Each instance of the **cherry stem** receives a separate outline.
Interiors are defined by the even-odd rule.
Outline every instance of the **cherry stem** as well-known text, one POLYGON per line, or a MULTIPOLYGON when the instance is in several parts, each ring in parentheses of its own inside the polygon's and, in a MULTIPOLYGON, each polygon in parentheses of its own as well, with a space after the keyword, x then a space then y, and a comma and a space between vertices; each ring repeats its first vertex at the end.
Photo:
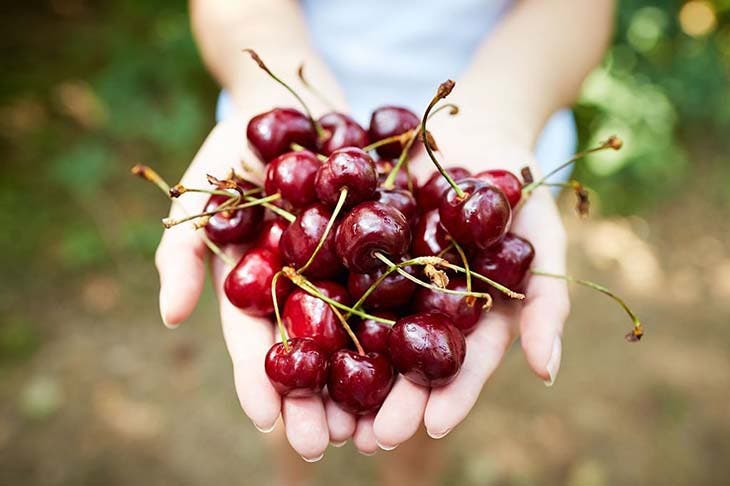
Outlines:
MULTIPOLYGON (((475 278, 488 284, 509 297, 513 299, 521 300, 525 299, 525 295, 522 293, 516 292, 497 282, 472 270, 471 275, 475 278)), ((450 263, 447 260, 443 266, 445 267, 461 273, 466 273, 466 269, 450 263)))
POLYGON ((285 82, 271 71, 254 50, 249 48, 247 48, 242 51, 249 54, 256 64, 272 78, 290 92, 297 100, 301 105, 311 122, 317 134, 320 139, 324 137, 324 131, 320 124, 316 121, 307 105, 298 93, 285 82))
POLYGON ((186 216, 180 219, 164 218, 162 220, 163 225, 167 228, 195 219, 210 216, 227 211, 231 212, 271 202, 281 198, 281 194, 277 193, 272 195, 250 201, 242 204, 232 205, 232 202, 235 198, 225 202, 213 210, 186 216))
MULTIPOLYGON (((492 303, 492 299, 491 295, 487 293, 466 291, 461 291, 444 288, 438 286, 424 281, 410 274, 406 271, 399 267, 380 252, 375 252, 374 256, 390 267, 395 266, 398 273, 420 286, 439 292, 447 294, 457 295, 483 299, 486 301, 484 307, 490 307, 492 303)), ((441 266, 444 263, 438 262, 441 266)))
POLYGON ((462 261, 465 272, 466 288, 469 293, 472 289, 472 277, 470 267, 465 253, 463 249, 456 241, 456 240, 450 237, 452 245, 459 255, 462 261))
POLYGON ((336 315, 346 332, 354 343, 357 350, 360 355, 365 355, 365 352, 360 343, 356 335, 351 328, 347 322, 347 318, 343 316, 341 312, 337 308, 332 305, 329 306, 335 315, 336 315))
POLYGON ((538 180, 526 185, 522 190, 523 197, 529 196, 532 192, 540 186, 546 183, 548 179, 563 169, 590 154, 608 149, 619 150, 623 144, 622 140, 617 135, 612 135, 606 140, 602 142, 597 146, 575 154, 572 158, 557 167, 538 180))
POLYGON ((418 137, 418 131, 414 130, 410 137, 405 144, 397 161, 389 173, 383 184, 384 189, 392 190, 395 186, 396 176, 406 161, 411 148, 418 137))
POLYGON ((279 271, 272 277, 271 286, 271 294, 274 310, 277 325, 281 336, 282 342, 287 353, 290 351, 288 334, 283 324, 280 313, 276 289, 276 286, 279 278, 283 272, 279 271))
POLYGON ((309 268, 315 259, 318 253, 323 246, 333 227, 337 217, 341 211, 348 193, 347 187, 343 187, 340 191, 339 197, 333 212, 317 245, 307 261, 302 267, 297 270, 297 273, 301 274, 309 268))
POLYGON ((417 129, 412 129, 397 135, 390 136, 371 143, 362 148, 362 150, 368 152, 373 150, 384 145, 397 142, 403 146, 407 143, 408 139, 412 137, 415 131, 417 133, 417 129))
POLYGON ((445 103, 433 109, 428 118, 430 120, 433 116, 447 108, 450 108, 449 115, 454 116, 458 114, 460 110, 459 106, 455 104, 451 103, 445 103))
MULTIPOLYGON (((192 188, 184 186, 179 183, 169 189, 169 196, 172 198, 177 198, 184 194, 189 192, 196 193, 202 193, 212 195, 228 196, 233 198, 238 195, 224 190, 214 190, 198 188, 192 188)), ((249 196, 260 193, 264 190, 259 187, 243 192, 242 196, 249 196)))
MULTIPOLYGON (((311 150, 297 143, 292 143, 290 146, 291 149, 296 152, 309 151, 311 152, 311 150)), ((315 153, 315 155, 320 161, 324 161, 328 160, 328 157, 320 153, 315 153)))
POLYGON ((307 80, 304 74, 304 70, 305 64, 301 63, 297 71, 297 75, 300 81, 305 87, 309 91, 323 104, 331 110, 335 110, 334 104, 329 101, 325 95, 312 84, 307 80))
POLYGON ((607 288, 599 284, 586 280, 578 279, 568 275, 558 274, 537 270, 531 270, 532 275, 541 276, 559 279, 585 286, 602 293, 608 296, 617 302, 626 312, 632 321, 633 325, 633 329, 625 335, 625 339, 630 342, 635 342, 640 340, 644 334, 643 327, 638 317, 620 297, 607 288))

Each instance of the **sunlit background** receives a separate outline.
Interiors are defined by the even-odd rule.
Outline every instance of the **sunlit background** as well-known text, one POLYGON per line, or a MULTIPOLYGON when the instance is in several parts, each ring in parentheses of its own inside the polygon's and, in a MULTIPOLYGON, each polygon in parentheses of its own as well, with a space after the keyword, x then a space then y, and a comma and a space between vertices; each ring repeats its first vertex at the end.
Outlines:
POLYGON ((571 236, 570 272, 611 286, 628 299, 645 321, 647 336, 639 345, 628 345, 621 339, 629 324, 613 303, 587 290, 573 289, 574 310, 566 331, 563 368, 555 388, 547 389, 527 369, 518 348, 511 352, 466 423, 438 444, 407 446, 366 459, 349 446, 329 450, 322 463, 307 467, 255 431, 238 407, 212 296, 208 290, 193 318, 175 333, 164 329, 157 314, 157 279, 152 262, 167 202, 152 188, 127 175, 132 163, 147 161, 172 180, 179 176, 211 125, 217 89, 200 64, 189 30, 184 1, 53 0, 6 3, 2 16, 0 104, 0 249, 2 256, 0 314, 0 485, 269 484, 285 475, 311 478, 319 484, 408 484, 413 464, 435 484, 484 485, 726 484, 730 475, 730 32, 730 1, 621 1, 616 38, 602 66, 589 77, 576 110, 583 146, 616 132, 626 140, 624 151, 591 158, 576 173, 595 192, 593 218, 583 222, 573 214, 570 194, 560 199, 571 236))

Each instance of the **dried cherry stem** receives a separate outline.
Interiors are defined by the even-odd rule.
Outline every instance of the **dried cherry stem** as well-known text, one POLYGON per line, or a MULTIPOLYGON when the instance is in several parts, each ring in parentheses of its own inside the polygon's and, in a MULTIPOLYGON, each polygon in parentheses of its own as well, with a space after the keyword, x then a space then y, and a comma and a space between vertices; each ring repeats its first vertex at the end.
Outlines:
POLYGON ((269 75, 273 79, 290 92, 297 100, 301 105, 312 124, 317 134, 320 139, 324 137, 324 130, 314 117, 308 106, 298 93, 285 82, 271 71, 254 50, 249 48, 243 50, 243 52, 248 53, 257 65, 269 75))
MULTIPOLYGON (((514 291, 499 283, 491 279, 472 270, 471 272, 471 276, 486 283, 509 297, 513 299, 522 300, 525 298, 525 294, 514 291)), ((445 267, 460 273, 466 273, 466 269, 457 265, 452 264, 447 261, 442 265, 445 267)))
POLYGON ((533 269, 531 272, 534 275, 559 279, 585 286, 602 293, 610 297, 620 305, 628 315, 632 321, 633 327, 631 331, 625 335, 625 339, 630 342, 635 342, 641 339, 644 333, 642 324, 638 317, 624 301, 624 300, 607 288, 599 284, 586 280, 578 279, 568 275, 557 274, 533 269))
POLYGON ((454 116, 458 114, 460 110, 459 106, 455 104, 451 103, 444 103, 439 106, 434 108, 431 112, 428 118, 429 120, 438 113, 448 108, 449 110, 449 115, 454 116))
MULTIPOLYGON (((396 266, 396 271, 404 277, 418 285, 441 293, 471 297, 478 299, 484 299, 485 301, 484 307, 487 308, 491 307, 492 303, 492 297, 489 293, 461 291, 444 288, 434 284, 426 282, 410 274, 398 266, 384 255, 379 252, 375 252, 373 255, 391 268, 391 266, 396 266)), ((439 265, 443 265, 443 263, 439 261, 439 265)))
POLYGON ((169 218, 163 218, 162 222, 165 228, 170 228, 176 225, 202 217, 212 216, 219 213, 226 212, 231 212, 271 202, 281 198, 281 194, 277 193, 272 195, 241 204, 233 205, 227 205, 231 201, 227 201, 223 203, 214 210, 204 212, 177 219, 169 218))
POLYGON ((577 214, 582 218, 588 217, 590 212, 590 199, 589 190, 579 182, 575 180, 571 180, 564 183, 544 183, 543 185, 547 187, 558 187, 572 190, 576 197, 576 202, 575 209, 577 214))
POLYGON ((310 93, 311 93, 324 105, 331 110, 335 111, 335 107, 323 93, 307 80, 304 74, 304 68, 306 64, 302 63, 297 70, 297 75, 300 81, 310 93))
MULTIPOLYGON (((296 152, 307 151, 312 152, 311 150, 297 143, 292 143, 290 146, 291 149, 296 152)), ((315 153, 315 155, 318 159, 319 160, 324 162, 329 158, 323 154, 319 153, 315 153)))
POLYGON ((309 268, 324 244, 327 238, 331 232, 337 217, 341 211, 348 193, 347 187, 343 187, 340 191, 339 197, 333 212, 317 245, 307 261, 302 267, 297 270, 297 273, 301 274, 309 268))
MULTIPOLYGON (((187 187, 179 183, 169 189, 169 196, 172 198, 177 198, 184 194, 189 192, 196 193, 202 193, 212 195, 217 195, 235 197, 235 194, 225 190, 215 190, 187 187)), ((258 187, 243 192, 240 196, 251 196, 263 192, 263 188, 258 187)))
POLYGON ((271 294, 275 316, 276 321, 285 350, 287 353, 290 351, 289 340, 288 334, 284 326, 281 318, 277 295, 276 289, 276 285, 280 276, 281 276, 283 272, 279 271, 272 277, 271 286, 271 294))
MULTIPOLYGON (((470 267, 465 253, 462 247, 457 243, 455 239, 448 237, 451 239, 451 243, 458 254, 462 262, 465 272, 466 290, 470 292, 472 289, 472 277, 470 267)), ((472 301, 469 305, 473 305, 472 301)))
POLYGON ((622 147, 623 143, 621 139, 616 135, 612 135, 606 140, 602 142, 597 146, 575 154, 572 158, 557 167, 538 180, 534 181, 523 187, 522 192, 523 198, 527 197, 536 189, 547 181, 551 177, 566 167, 576 162, 589 154, 609 149, 618 150, 622 147))

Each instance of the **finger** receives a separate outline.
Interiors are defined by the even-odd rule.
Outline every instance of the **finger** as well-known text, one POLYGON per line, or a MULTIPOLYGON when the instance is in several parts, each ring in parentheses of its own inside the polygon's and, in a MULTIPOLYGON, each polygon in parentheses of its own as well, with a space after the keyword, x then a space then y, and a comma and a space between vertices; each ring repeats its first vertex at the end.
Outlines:
POLYGON ((325 408, 330 437, 330 442, 336 447, 342 446, 354 434, 357 422, 356 417, 340 408, 331 398, 327 398, 325 402, 325 408))
POLYGON ((500 363, 507 349, 516 336, 516 326, 513 319, 515 310, 510 308, 506 310, 493 310, 467 338, 467 348, 465 360, 458 376, 446 386, 432 389, 426 407, 424 420, 427 432, 432 438, 442 438, 465 418, 476 402, 484 384, 500 363))
POLYGON ((429 389, 411 382, 401 375, 399 375, 396 382, 375 418, 373 426, 377 445, 384 450, 391 450, 412 437, 417 431, 423 420, 425 410, 429 395, 429 389))
POLYGON ((258 429, 264 432, 272 430, 280 413, 281 405, 281 398, 269 381, 264 368, 265 356, 274 341, 274 331, 271 322, 267 319, 248 316, 229 302, 223 291, 223 282, 228 269, 225 263, 216 258, 213 264, 213 279, 219 301, 220 313, 225 341, 232 361, 236 391, 242 408, 258 429))
POLYGON ((367 415, 359 418, 353 438, 353 443, 360 453, 367 456, 373 455, 378 449, 373 429, 374 415, 367 415))
POLYGON ((284 398, 282 414, 288 440, 293 449, 307 462, 316 462, 322 458, 329 443, 329 435, 323 400, 318 396, 302 398, 284 398))

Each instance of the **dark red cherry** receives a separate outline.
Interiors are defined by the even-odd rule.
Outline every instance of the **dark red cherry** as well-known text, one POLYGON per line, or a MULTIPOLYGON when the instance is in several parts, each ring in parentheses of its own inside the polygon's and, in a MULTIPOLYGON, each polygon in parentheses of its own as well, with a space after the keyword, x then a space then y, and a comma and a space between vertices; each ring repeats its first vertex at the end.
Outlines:
POLYGON ((280 193, 283 200, 282 207, 293 208, 301 208, 317 201, 314 183, 317 171, 322 165, 313 152, 307 151, 288 152, 272 160, 266 167, 264 187, 267 195, 280 193))
POLYGON ((316 150, 317 134, 310 119, 298 110, 290 108, 276 108, 251 118, 247 127, 247 139, 252 150, 265 164, 278 156, 290 151, 293 142, 312 150, 316 150))
MULTIPOLYGON (((423 287, 419 287, 413 299, 413 307, 415 311, 420 312, 438 311, 447 316, 452 324, 461 330, 464 334, 468 334, 477 326, 483 310, 484 301, 480 299, 475 300, 470 304, 466 296, 445 293, 423 287)), ((456 277, 450 279, 447 289, 461 291, 467 291, 466 280, 462 277, 456 277)), ((477 280, 473 279, 474 285, 477 280)))
MULTIPOLYGON (((205 227, 206 235, 215 243, 220 244, 243 243, 253 238, 256 234, 264 215, 263 206, 254 206, 230 212, 226 211, 212 215, 205 227)), ((226 195, 211 195, 203 211, 212 211, 218 208, 221 204, 229 199, 226 195)), ((237 184, 244 191, 252 189, 257 186, 238 178, 237 184)))
POLYGON ((272 345, 265 358, 265 369, 267 376, 278 393, 283 396, 294 397, 305 397, 318 395, 326 385, 329 356, 314 339, 306 338, 293 338, 288 341, 290 348, 288 352, 282 342, 272 345))
POLYGON ((522 195, 522 183, 516 175, 509 171, 501 169, 492 169, 478 173, 474 177, 496 186, 502 191, 509 202, 512 209, 520 202, 522 195))
MULTIPOLYGON (((395 161, 380 159, 375 162, 379 180, 379 185, 382 186, 391 171, 395 165, 395 161)), ((408 176, 407 172, 404 170, 399 170, 395 177, 394 186, 396 188, 409 190, 408 176)), ((415 180, 413 184, 415 190, 415 180)))
MULTIPOLYGON (((388 338, 391 327, 388 325, 372 319, 365 319, 358 323, 355 333, 361 345, 366 352, 376 352, 389 357, 388 338)), ((397 320, 398 316, 391 312, 384 311, 376 313, 376 316, 392 320, 397 320)))
POLYGON ((503 193, 495 186, 473 178, 458 180, 457 184, 465 194, 465 198, 459 198, 453 188, 448 189, 444 194, 439 210, 441 224, 456 241, 465 246, 480 249, 484 249, 497 243, 501 240, 509 229, 511 221, 511 211, 509 203, 503 193))
POLYGON ((418 217, 418 208, 415 198, 411 192, 406 189, 389 189, 379 188, 376 191, 374 200, 387 206, 393 207, 397 209, 401 212, 412 227, 417 223, 418 217))
MULTIPOLYGON (((437 171, 418 189, 417 198, 420 210, 424 212, 431 209, 436 209, 440 206, 444 193, 450 186, 444 177, 437 171)), ((446 168, 446 172, 456 181, 470 177, 470 172, 466 169, 459 167, 446 168)))
POLYGON ((413 233, 412 251, 414 256, 435 256, 439 255, 450 262, 459 265, 462 263, 458 254, 453 248, 447 251, 443 251, 451 245, 448 234, 441 224, 438 209, 433 209, 421 214, 413 233))
MULTIPOLYGON (((303 210, 282 234, 279 246, 283 262, 296 268, 302 268, 313 253, 324 232, 328 222, 332 215, 331 210, 321 203, 316 203, 303 210)), ((336 225, 329 234, 320 250, 317 254, 311 266, 305 271, 306 275, 316 278, 331 278, 340 274, 343 268, 339 257, 336 253, 334 244, 336 225)))
POLYGON ((409 380, 420 385, 434 387, 442 386, 452 381, 458 374, 464 361, 466 350, 464 334, 449 322, 449 318, 439 312, 421 313, 401 318, 391 329, 389 340, 389 349, 393 366, 409 380))
POLYGON ((342 188, 348 188, 348 194, 345 200, 345 206, 350 207, 364 201, 372 199, 377 187, 378 179, 374 162, 370 156, 361 149, 354 147, 348 147, 334 151, 320 167, 316 175, 315 184, 316 193, 320 201, 330 206, 336 206, 342 188))
POLYGON ((378 410, 391 390, 395 377, 393 369, 388 359, 382 354, 370 352, 365 355, 360 355, 350 350, 343 349, 334 353, 330 358, 328 385, 329 396, 344 410, 353 414, 360 415, 372 413, 378 410))
POLYGON ((325 132, 325 136, 320 140, 319 151, 325 155, 329 155, 336 150, 346 147, 355 147, 362 148, 368 144, 368 134, 357 122, 350 117, 344 114, 335 112, 331 112, 319 118, 319 123, 325 132))
MULTIPOLYGON (((273 301, 271 295, 271 286, 273 275, 283 268, 278 254, 263 248, 250 248, 241 258, 237 264, 228 275, 224 283, 224 291, 229 301, 234 305, 248 314, 256 316, 269 316, 273 311, 273 301)), ((285 277, 279 277, 276 289, 278 301, 281 305, 291 290, 291 284, 285 277)))
MULTIPOLYGON (((486 250, 475 252, 470 261, 473 270, 513 290, 519 290, 534 258, 535 252, 530 242, 511 233, 507 233, 501 242, 486 250)), ((488 290, 490 286, 477 280, 479 289, 488 290)))
MULTIPOLYGON (((384 279, 373 291, 365 301, 364 306, 370 309, 394 309, 404 306, 408 304, 416 289, 416 284, 397 272, 393 272, 384 279)), ((349 273, 348 278, 348 290, 353 299, 358 300, 373 283, 384 274, 388 267, 380 266, 372 272, 368 274, 349 273)), ((406 272, 413 273, 413 267, 405 267, 406 272)), ((400 262, 404 260, 404 256, 394 261, 400 262)))
MULTIPOLYGON (((395 106, 384 106, 377 109, 372 113, 370 122, 369 133, 370 140, 373 142, 394 136, 402 134, 409 130, 416 128, 419 124, 420 120, 418 116, 406 108, 395 106)), ((377 152, 382 158, 391 159, 399 157, 402 151, 402 145, 396 141, 376 148, 377 152)))
POLYGON ((411 240, 411 233, 408 223, 402 213, 395 208, 377 202, 369 201, 360 204, 354 208, 340 222, 335 239, 335 249, 347 269, 356 273, 368 273, 384 265, 375 255, 377 251, 394 260, 402 256, 408 251, 411 240))
MULTIPOLYGON (((338 318, 327 303, 299 288, 294 290, 286 301, 282 314, 282 320, 290 336, 295 337, 312 337, 328 354, 348 346, 348 337, 338 318)), ((351 305, 350 298, 345 288, 335 282, 321 281, 312 282, 327 297, 345 305, 351 305)))
POLYGON ((286 220, 277 217, 270 220, 265 223, 254 246, 268 250, 280 256, 280 252, 279 247, 281 236, 289 224, 286 220))

